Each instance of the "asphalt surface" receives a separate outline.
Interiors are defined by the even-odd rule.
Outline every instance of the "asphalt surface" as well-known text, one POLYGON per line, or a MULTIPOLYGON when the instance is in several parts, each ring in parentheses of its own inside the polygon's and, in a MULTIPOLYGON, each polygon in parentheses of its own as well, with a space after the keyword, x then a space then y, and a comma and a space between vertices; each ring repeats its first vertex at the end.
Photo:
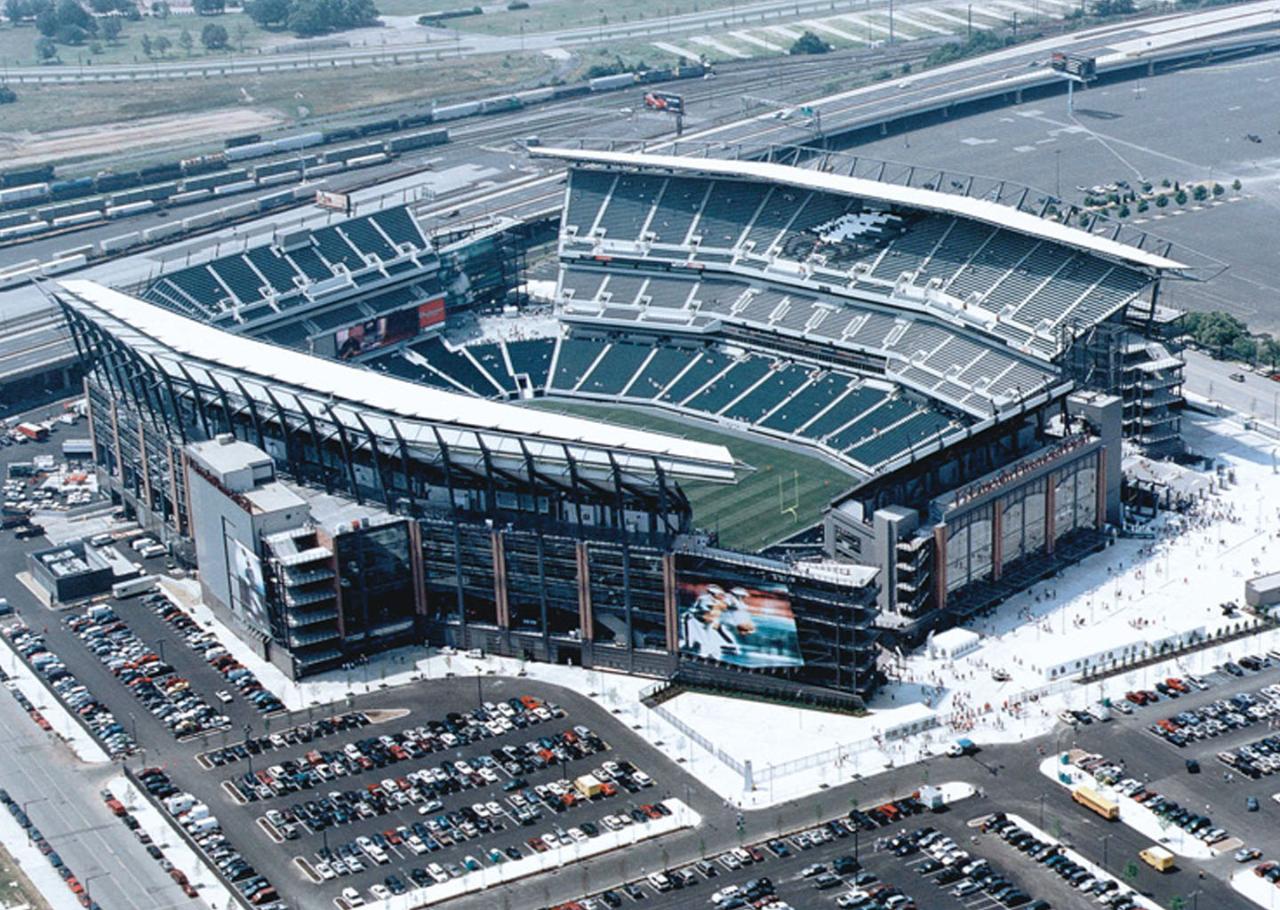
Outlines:
MULTIPOLYGON (((388 728, 401 728, 523 693, 562 704, 569 716, 543 729, 585 724, 606 740, 610 751, 566 770, 569 777, 609 759, 629 759, 656 779, 654 788, 589 806, 556 820, 563 826, 665 796, 684 798, 704 819, 701 825, 514 884, 450 902, 451 908, 544 907, 736 847, 811 827, 818 822, 910 793, 926 782, 967 781, 985 794, 956 804, 949 813, 917 822, 943 828, 999 810, 1020 814, 1116 873, 1151 841, 1122 823, 1109 823, 1077 806, 1066 791, 1039 774, 1040 753, 1076 746, 1125 762, 1129 774, 1149 781, 1149 786, 1189 806, 1207 805, 1214 822, 1270 856, 1280 855, 1276 805, 1268 799, 1269 781, 1225 780, 1212 754, 1263 735, 1255 728, 1178 750, 1145 730, 1165 714, 1280 681, 1280 666, 1238 680, 1223 673, 1206 673, 1211 689, 1136 711, 1133 716, 1077 729, 1060 726, 1048 735, 1023 743, 988 747, 970 758, 933 760, 895 769, 764 810, 739 814, 733 806, 692 778, 637 731, 596 705, 586 694, 524 679, 489 677, 460 676, 356 694, 331 710, 403 709, 411 713, 388 728), (1200 757, 1206 771, 1194 778, 1185 771, 1185 758, 1200 757), (1247 796, 1259 797, 1261 812, 1246 811, 1247 796)), ((45 542, 5 540, 0 548, 0 591, 28 623, 47 629, 48 642, 99 700, 135 728, 144 752, 130 764, 163 764, 177 784, 209 804, 238 848, 249 853, 293 907, 327 907, 337 889, 349 883, 365 889, 389 870, 315 888, 293 862, 294 856, 313 856, 321 835, 276 844, 255 823, 268 807, 307 798, 307 793, 240 806, 221 785, 248 764, 206 771, 195 754, 239 739, 243 723, 259 735, 307 719, 308 711, 267 721, 238 699, 226 707, 237 731, 179 742, 122 685, 63 623, 14 579, 27 553, 45 542)), ((129 882, 130 900, 104 906, 162 907, 178 900, 120 823, 103 810, 96 792, 112 768, 82 768, 20 715, 11 726, 13 760, 0 767, 0 782, 20 800, 55 788, 61 802, 32 807, 34 817, 82 878, 99 864, 123 867, 100 881, 104 898, 115 881, 129 882)), ((1202 862, 1184 861, 1176 872, 1161 876, 1141 865, 1134 885, 1163 903, 1199 890, 1203 906, 1232 910, 1246 906, 1224 881, 1236 865, 1226 856, 1202 862)), ((135 633, 157 647, 207 700, 226 684, 139 600, 118 608, 135 633)), ((975 848, 1029 891, 1063 908, 1072 904, 1054 900, 1056 878, 995 841, 975 848)), ((797 908, 832 906, 833 891, 819 894, 797 879, 799 869, 826 856, 823 848, 786 860, 769 860, 765 869, 797 908)), ((937 896, 898 860, 871 856, 869 864, 885 863, 882 876, 917 896, 937 896)), ((507 830, 453 851, 460 855, 507 845, 553 827, 548 817, 531 828, 507 830)), ((394 824, 388 816, 328 832, 329 845, 417 817, 405 813, 394 824)), ((712 887, 652 899, 654 906, 703 904, 712 887)), ((60 433, 43 446, 0 448, 0 464, 56 448, 60 433)), ((521 731, 464 749, 469 755, 540 734, 521 731)), ((461 804, 503 796, 495 789, 460 793, 447 802, 461 804)), ((392 766, 396 775, 442 761, 444 753, 392 766)), ((396 857, 399 874, 436 857, 396 857)), ((326 749, 369 734, 351 732, 328 738, 326 749)), ((374 771, 350 781, 355 786, 387 775, 374 771)), ((0 722, 18 708, 0 699, 0 722)), ((1145 687, 1155 683, 1138 672, 1130 684, 1145 687)), ((306 750, 297 748, 277 754, 292 757, 306 750)), ((255 768, 274 760, 262 755, 255 768)))
MULTIPOLYGON (((17 801, 44 799, 29 806, 29 815, 82 882, 89 876, 106 873, 92 882, 93 898, 107 909, 155 910, 191 904, 189 900, 129 831, 105 806, 97 792, 120 772, 116 765, 83 763, 66 747, 35 725, 9 693, 0 693, 0 727, 5 761, 0 762, 0 785, 17 801)), ((26 569, 25 553, 49 545, 44 539, 17 541, 6 531, 0 549, 0 591, 30 624, 53 625, 54 617, 13 577, 26 569)), ((55 453, 60 440, 56 433, 48 443, 0 448, 0 462, 6 463, 46 452, 55 453)), ((33 701, 37 707, 53 703, 54 695, 46 690, 44 697, 33 701)), ((80 675, 80 664, 72 670, 80 675)))
POLYGON ((1238 363, 1214 359, 1206 353, 1187 349, 1183 355, 1186 361, 1184 389, 1245 415, 1250 415, 1280 428, 1280 383, 1257 373, 1238 363))

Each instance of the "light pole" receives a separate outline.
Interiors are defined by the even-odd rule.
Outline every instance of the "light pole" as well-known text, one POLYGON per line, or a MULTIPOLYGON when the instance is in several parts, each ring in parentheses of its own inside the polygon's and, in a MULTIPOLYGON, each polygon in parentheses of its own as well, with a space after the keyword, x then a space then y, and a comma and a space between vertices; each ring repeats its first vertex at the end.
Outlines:
MULTIPOLYGON (((22 812, 24 816, 28 815, 28 806, 48 801, 48 797, 39 797, 22 802, 22 812)), ((31 831, 32 827, 29 823, 26 827, 28 847, 32 844, 31 831)))
POLYGON ((92 881, 98 878, 109 876, 111 873, 108 871, 100 871, 86 876, 84 880, 85 893, 85 897, 91 907, 92 905, 90 886, 92 881))

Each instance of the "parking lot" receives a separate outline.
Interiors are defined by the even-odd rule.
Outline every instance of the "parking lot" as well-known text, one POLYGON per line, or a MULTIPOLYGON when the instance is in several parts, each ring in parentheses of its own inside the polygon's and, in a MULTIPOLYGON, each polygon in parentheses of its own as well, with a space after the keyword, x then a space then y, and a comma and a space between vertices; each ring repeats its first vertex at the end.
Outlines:
POLYGON ((1000 910, 1004 908, 1075 908, 1089 901, 1108 910, 1127 910, 1140 905, 1138 895, 1111 876, 1096 873, 1072 860, 1063 846, 1037 836, 1000 813, 974 818, 969 814, 987 805, 983 800, 970 800, 934 814, 910 797, 863 812, 855 811, 828 822, 667 869, 641 875, 622 886, 557 906, 556 910, 596 910, 641 904, 663 909, 711 906, 721 910, 756 907, 778 910, 830 907, 860 910, 1000 910), (885 805, 899 811, 886 815, 885 805))

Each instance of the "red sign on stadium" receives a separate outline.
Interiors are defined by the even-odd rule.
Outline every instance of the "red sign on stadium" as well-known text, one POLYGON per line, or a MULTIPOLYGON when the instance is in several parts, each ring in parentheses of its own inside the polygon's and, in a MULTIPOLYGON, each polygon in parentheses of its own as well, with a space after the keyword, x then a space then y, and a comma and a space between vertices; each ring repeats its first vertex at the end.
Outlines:
POLYGON ((411 307, 385 314, 370 320, 348 326, 335 332, 335 344, 338 358, 345 360, 413 337, 427 328, 441 324, 445 319, 445 299, 441 296, 411 307))

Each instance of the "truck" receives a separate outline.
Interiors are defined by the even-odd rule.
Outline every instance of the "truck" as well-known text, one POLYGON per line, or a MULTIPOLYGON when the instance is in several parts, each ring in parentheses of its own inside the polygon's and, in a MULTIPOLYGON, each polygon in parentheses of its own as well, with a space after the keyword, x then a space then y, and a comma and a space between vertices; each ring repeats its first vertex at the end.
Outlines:
POLYGON ((574 786, 584 798, 591 799, 600 795, 603 791, 603 785, 601 781, 592 774, 585 774, 575 779, 574 786))
POLYGON ((1163 873, 1171 870, 1174 866, 1175 858, 1173 853, 1165 848, 1157 845, 1153 845, 1140 851, 1139 855, 1142 860, 1157 871, 1163 873))
POLYGON ((978 751, 976 746, 971 739, 965 738, 961 738, 956 740, 948 746, 946 754, 950 757, 961 757, 973 754, 978 751))
POLYGON ((17 425, 16 432, 30 440, 41 442, 47 440, 49 434, 47 428, 38 424, 27 422, 22 422, 17 425))
POLYGON ((155 589, 157 585, 156 575, 143 575, 138 577, 115 583, 112 587, 112 597, 118 599, 123 599, 149 592, 155 589))
POLYGON ((1088 786, 1081 785, 1074 788, 1071 793, 1073 800, 1089 809, 1107 820, 1117 820, 1119 816, 1119 807, 1117 803, 1101 795, 1088 786))

